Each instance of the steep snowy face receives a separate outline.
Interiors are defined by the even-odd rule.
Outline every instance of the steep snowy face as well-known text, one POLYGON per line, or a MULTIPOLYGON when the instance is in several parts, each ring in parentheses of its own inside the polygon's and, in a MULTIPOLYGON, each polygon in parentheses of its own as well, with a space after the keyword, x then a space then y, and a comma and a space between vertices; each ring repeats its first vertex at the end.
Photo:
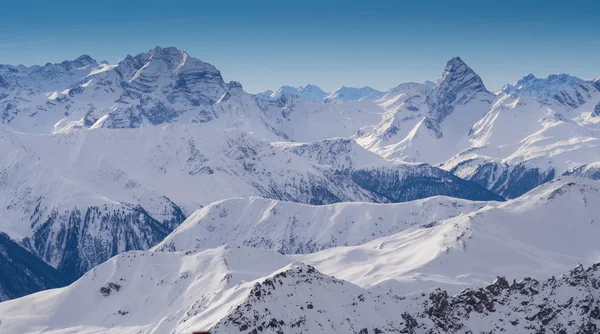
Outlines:
POLYGON ((300 156, 313 163, 318 165, 327 166, 337 170, 359 169, 365 167, 380 167, 393 165, 394 163, 387 161, 376 154, 365 149, 357 144, 355 140, 348 138, 334 138, 305 143, 291 142, 285 142, 273 143, 274 146, 280 147, 284 150, 300 156))
POLYGON ((138 127, 147 124, 156 125, 171 122, 191 110, 197 110, 210 106, 216 102, 229 90, 220 73, 215 67, 190 56, 185 52, 172 47, 166 48, 157 47, 147 53, 143 53, 134 57, 129 56, 113 69, 118 76, 118 85, 123 92, 115 102, 118 103, 110 110, 91 110, 85 117, 85 122, 93 127, 107 127, 111 128, 132 127, 138 127))
POLYGON ((377 100, 385 95, 386 93, 367 86, 359 88, 343 86, 335 90, 325 97, 325 102, 336 103, 347 101, 370 100, 377 100))
POLYGON ((472 125, 484 116, 496 97, 487 91, 479 76, 459 58, 454 58, 448 62, 441 79, 437 81, 433 88, 417 84, 400 86, 378 102, 387 112, 382 122, 369 131, 358 133, 357 142, 375 152, 387 158, 419 162, 438 163, 450 158, 469 144, 468 138, 472 125))
POLYGON ((381 122, 375 126, 359 131, 357 135, 357 141, 363 146, 370 149, 383 156, 388 157, 394 155, 389 151, 394 151, 393 145, 401 141, 407 136, 409 132, 428 112, 428 108, 425 103, 425 99, 432 89, 425 85, 414 83, 406 83, 398 86, 390 90, 378 103, 385 111, 381 122))
MULTIPOLYGON (((568 117, 569 111, 562 113, 557 112, 530 97, 508 95, 500 98, 484 118, 474 125, 470 138, 473 148, 464 150, 451 159, 443 163, 441 167, 461 177, 475 182, 507 198, 515 198, 539 185, 565 173, 600 160, 598 132, 585 120, 581 121, 579 117, 572 120, 568 117)), ((584 116, 590 113, 583 111, 584 116)), ((592 175, 585 173, 581 175, 592 175)))
POLYGON ((503 93, 524 95, 531 96, 554 109, 565 112, 574 111, 580 107, 586 109, 590 103, 596 104, 599 98, 600 92, 600 86, 593 81, 586 81, 582 79, 565 74, 555 75, 551 75, 544 79, 535 78, 532 73, 517 82, 516 86, 508 85, 502 90, 503 93))
POLYGON ((503 198, 481 188, 475 187, 461 179, 449 173, 426 164, 417 164, 386 160, 377 155, 367 151, 350 139, 333 139, 309 143, 295 143, 291 144, 279 143, 274 144, 307 160, 324 168, 325 173, 335 182, 343 182, 346 177, 350 178, 353 183, 374 194, 378 194, 386 202, 403 202, 435 195, 454 196, 474 200, 503 200, 503 198))
POLYGON ((2 274, 0 277, 0 302, 11 299, 17 298, 43 290, 56 288, 65 286, 71 282, 67 277, 28 251, 4 233, 0 232, 0 266, 2 269, 2 274))
POLYGON ((182 251, 203 250, 227 244, 231 246, 248 246, 273 250, 285 254, 310 253, 334 247, 358 245, 411 228, 434 225, 439 221, 483 208, 487 202, 474 202, 444 197, 434 197, 418 201, 389 205, 365 203, 343 203, 321 206, 312 206, 259 198, 243 199, 231 199, 214 203, 194 213, 175 231, 153 249, 159 251, 182 251))
POLYGON ((437 122, 441 122, 452 113, 457 106, 464 105, 475 99, 485 99, 489 101, 493 100, 492 94, 486 89, 481 79, 459 56, 448 61, 441 78, 436 84, 431 94, 428 95, 427 100, 430 110, 430 118, 437 122))

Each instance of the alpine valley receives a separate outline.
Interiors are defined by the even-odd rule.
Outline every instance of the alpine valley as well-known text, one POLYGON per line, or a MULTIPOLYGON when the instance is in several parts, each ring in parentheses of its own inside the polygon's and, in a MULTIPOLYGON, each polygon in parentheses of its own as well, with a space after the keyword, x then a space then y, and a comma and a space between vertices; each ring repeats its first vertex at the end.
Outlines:
POLYGON ((436 81, 402 83, 384 92, 370 87, 341 87, 328 93, 312 83, 301 87, 286 86, 256 94, 247 93, 239 82, 226 82, 217 68, 173 47, 156 48, 112 64, 84 55, 72 60, 38 66, 0 65, 0 333, 189 333, 200 330, 223 333, 600 333, 600 112, 600 79, 586 80, 561 73, 538 79, 531 73, 493 93, 476 73, 459 56, 449 60, 436 81))

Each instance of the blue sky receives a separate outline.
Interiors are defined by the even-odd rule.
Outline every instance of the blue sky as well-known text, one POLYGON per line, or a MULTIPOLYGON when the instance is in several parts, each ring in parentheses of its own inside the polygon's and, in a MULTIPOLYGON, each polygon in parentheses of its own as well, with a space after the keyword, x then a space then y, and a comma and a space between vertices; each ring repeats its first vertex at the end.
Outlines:
POLYGON ((439 77, 447 60, 459 55, 481 75, 488 89, 494 90, 529 73, 544 77, 552 73, 567 73, 585 78, 600 77, 600 1, 583 0, 557 1, 435 1, 298 1, 112 1, 20 1, 6 0, 0 13, 0 63, 31 65, 73 59, 82 54, 115 63, 129 54, 144 52, 156 46, 176 46, 220 69, 225 79, 240 81, 248 92, 256 92, 286 84, 293 85, 316 84, 329 91, 342 85, 353 86, 367 85, 384 90, 403 82, 433 80, 439 77))

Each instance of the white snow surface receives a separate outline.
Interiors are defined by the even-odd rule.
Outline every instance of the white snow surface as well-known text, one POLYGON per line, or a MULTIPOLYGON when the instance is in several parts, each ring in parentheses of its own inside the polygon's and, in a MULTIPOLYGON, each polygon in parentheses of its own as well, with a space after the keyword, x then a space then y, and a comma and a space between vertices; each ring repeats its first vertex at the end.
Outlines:
MULTIPOLYGON (((317 253, 288 256, 256 247, 229 245, 200 250, 193 238, 181 237, 187 233, 196 237, 206 232, 190 225, 204 226, 218 234, 220 226, 237 226, 242 229, 268 223, 269 218, 261 217, 266 211, 283 215, 287 212, 306 211, 297 217, 325 217, 333 229, 343 221, 337 218, 355 210, 352 206, 380 206, 371 213, 394 221, 398 205, 348 204, 320 207, 256 199, 232 199, 201 210, 171 236, 180 248, 173 252, 139 251, 120 254, 90 271, 68 287, 45 291, 0 304, 0 332, 93 333, 183 333, 212 328, 215 333, 249 332, 276 319, 275 328, 294 328, 293 322, 305 330, 327 333, 345 333, 357 328, 385 328, 387 332, 407 325, 406 313, 417 319, 421 334, 448 321, 456 321, 473 330, 503 327, 502 317, 520 318, 518 323, 504 327, 506 333, 522 333, 532 329, 527 324, 542 326, 524 305, 524 301, 564 308, 562 315, 570 317, 581 312, 569 309, 568 298, 587 298, 597 287, 582 285, 597 269, 585 270, 579 267, 565 276, 540 284, 530 280, 504 286, 495 279, 496 275, 504 276, 510 281, 528 275, 541 279, 566 273, 577 261, 586 264, 598 262, 597 221, 600 214, 595 205, 600 199, 600 186, 595 180, 565 178, 548 183, 520 198, 504 203, 482 206, 477 203, 465 203, 472 211, 423 226, 414 226, 358 246, 334 247, 317 253), (438 290, 401 296, 435 286, 446 287, 451 295, 463 288, 488 284, 497 282, 484 293, 497 294, 496 312, 474 312, 470 317, 455 309, 453 317, 431 317, 435 298, 448 298, 448 294, 438 290), (228 204, 241 210, 219 215, 228 204), (517 290, 513 297, 499 295, 517 290), (182 247, 194 248, 183 252, 182 247), (245 201, 247 208, 239 208, 245 201)), ((439 205, 449 199, 434 198, 416 203, 405 203, 405 215, 412 216, 410 206, 439 205)), ((456 295, 456 306, 465 301, 474 290, 466 290, 456 295)), ((562 318, 551 318, 544 326, 560 325, 562 318)), ((473 303, 466 303, 464 311, 473 312, 473 303)), ((337 230, 326 228, 324 234, 335 234, 337 230)), ((351 235, 361 230, 349 228, 351 235)), ((369 221, 380 222, 374 215, 369 221)), ((441 307, 434 312, 447 312, 441 307)), ((442 207, 441 212, 453 211, 442 207)), ((360 225, 373 226, 365 221, 360 225)))
POLYGON ((161 243, 156 246, 153 250, 168 251, 202 250, 219 246, 224 244, 256 247, 270 249, 286 254, 307 253, 340 246, 360 245, 378 238, 391 235, 401 231, 436 222, 484 207, 487 202, 475 202, 439 196, 421 200, 395 204, 353 203, 344 203, 316 206, 258 198, 247 198, 230 199, 214 203, 194 213, 161 243))

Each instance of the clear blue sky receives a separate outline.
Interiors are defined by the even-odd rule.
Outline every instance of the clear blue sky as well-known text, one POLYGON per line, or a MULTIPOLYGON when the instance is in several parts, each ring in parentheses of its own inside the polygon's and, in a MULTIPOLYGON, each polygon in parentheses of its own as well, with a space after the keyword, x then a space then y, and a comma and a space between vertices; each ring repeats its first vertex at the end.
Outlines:
POLYGON ((25 1, 5 0, 0 11, 0 63, 31 65, 73 59, 82 54, 115 63, 129 54, 144 52, 156 46, 176 46, 220 69, 225 79, 240 81, 248 92, 257 92, 269 88, 274 89, 285 84, 293 85, 316 84, 329 91, 342 85, 353 86, 369 85, 379 89, 387 89, 403 82, 438 79, 447 59, 459 55, 481 75, 489 89, 494 90, 531 72, 538 76, 564 72, 586 78, 600 77, 600 1, 585 0, 553 1, 459 1, 371 1, 238 1, 230 0, 198 1, 81 1, 25 1))

